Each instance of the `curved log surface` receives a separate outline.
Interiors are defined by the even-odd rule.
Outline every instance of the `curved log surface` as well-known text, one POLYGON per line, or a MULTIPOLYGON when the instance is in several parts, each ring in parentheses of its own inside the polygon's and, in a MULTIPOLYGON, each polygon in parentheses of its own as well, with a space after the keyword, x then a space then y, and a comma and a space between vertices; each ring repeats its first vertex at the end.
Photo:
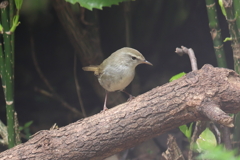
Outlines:
POLYGON ((53 130, 46 130, 38 132, 32 139, 25 143, 3 152, 0 155, 0 160, 25 160, 39 159, 50 160, 65 160, 69 159, 74 160, 100 160, 126 149, 134 146, 148 139, 159 135, 171 129, 190 122, 209 119, 217 122, 229 127, 233 127, 232 118, 225 113, 235 113, 240 111, 240 78, 238 74, 232 70, 220 68, 215 68, 210 65, 205 65, 201 70, 191 72, 179 79, 156 88, 137 97, 131 101, 117 106, 102 113, 97 114, 60 128, 53 130))

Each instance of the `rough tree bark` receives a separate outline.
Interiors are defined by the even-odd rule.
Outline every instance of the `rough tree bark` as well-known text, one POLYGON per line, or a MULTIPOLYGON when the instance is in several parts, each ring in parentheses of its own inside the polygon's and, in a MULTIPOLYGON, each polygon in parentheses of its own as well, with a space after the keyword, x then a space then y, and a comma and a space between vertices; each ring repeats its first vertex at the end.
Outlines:
POLYGON ((25 159, 30 160, 34 159, 55 160, 66 159, 77 160, 100 160, 104 158, 136 145, 148 139, 159 135, 171 129, 190 122, 201 120, 212 120, 229 127, 233 127, 232 118, 226 113, 235 113, 240 111, 240 76, 232 70, 220 68, 215 68, 210 65, 205 65, 202 69, 195 71, 189 73, 183 77, 170 83, 155 88, 148 92, 137 97, 131 101, 120 105, 109 110, 81 120, 64 127, 54 130, 47 130, 41 131, 26 143, 19 145, 0 154, 0 160, 23 160, 25 159))

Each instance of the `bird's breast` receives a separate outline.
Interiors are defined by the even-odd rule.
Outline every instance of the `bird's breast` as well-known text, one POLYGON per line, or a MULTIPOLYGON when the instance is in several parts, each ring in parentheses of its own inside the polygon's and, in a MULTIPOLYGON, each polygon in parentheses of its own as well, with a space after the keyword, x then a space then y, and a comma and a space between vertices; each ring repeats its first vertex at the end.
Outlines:
POLYGON ((134 77, 135 73, 135 69, 131 69, 127 66, 108 66, 106 67, 105 67, 102 73, 98 78, 99 82, 103 88, 110 92, 116 91, 118 90, 122 90, 128 86, 130 84, 134 77))

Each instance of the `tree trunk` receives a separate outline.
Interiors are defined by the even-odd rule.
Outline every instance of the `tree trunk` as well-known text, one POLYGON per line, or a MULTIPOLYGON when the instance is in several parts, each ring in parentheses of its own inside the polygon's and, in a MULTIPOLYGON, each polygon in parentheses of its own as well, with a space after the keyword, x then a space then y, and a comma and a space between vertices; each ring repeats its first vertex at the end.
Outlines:
POLYGON ((212 120, 229 127, 233 127, 232 118, 226 113, 235 113, 240 111, 240 78, 238 74, 232 70, 221 68, 215 68, 210 65, 206 65, 200 70, 191 72, 179 79, 156 88, 137 97, 131 101, 125 103, 101 113, 95 115, 78 121, 69 125, 58 129, 41 131, 36 134, 28 142, 19 145, 0 154, 0 160, 19 160, 25 159, 30 160, 34 159, 55 160, 66 159, 77 160, 100 160, 126 149, 130 148, 146 140, 159 135, 171 129, 190 122, 201 120, 212 120))

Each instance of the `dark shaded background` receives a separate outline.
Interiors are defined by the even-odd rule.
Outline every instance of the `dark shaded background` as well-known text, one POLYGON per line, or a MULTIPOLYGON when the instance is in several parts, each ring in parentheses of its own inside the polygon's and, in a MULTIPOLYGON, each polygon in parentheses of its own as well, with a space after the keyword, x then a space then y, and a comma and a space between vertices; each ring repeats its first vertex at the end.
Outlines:
MULTIPOLYGON (((15 74, 15 107, 18 114, 20 126, 33 119, 33 124, 30 128, 32 134, 42 129, 48 129, 56 122, 60 127, 66 125, 79 119, 66 109, 57 101, 34 91, 35 87, 47 90, 47 88, 37 73, 33 63, 32 56, 32 51, 30 43, 30 37, 34 39, 36 53, 38 62, 43 72, 55 90, 62 98, 73 106, 80 110, 79 104, 76 92, 73 71, 73 64, 74 50, 52 6, 51 1, 45 0, 24 0, 20 18, 21 23, 16 31, 15 74)), ((140 94, 165 83, 174 75, 180 72, 191 72, 191 66, 187 56, 180 57, 175 52, 175 48, 182 45, 194 49, 198 62, 199 69, 206 63, 217 66, 210 33, 209 34, 208 19, 205 4, 203 0, 136 0, 131 3, 131 46, 141 52, 147 60, 153 63, 153 67, 145 65, 141 65, 136 68, 137 73, 137 77, 132 84, 137 85, 137 92, 131 89, 135 87, 130 85, 127 90, 135 95, 134 93, 140 94)), ((117 49, 126 46, 125 27, 123 3, 118 6, 114 6, 97 11, 99 18, 99 29, 101 36, 101 45, 105 58, 117 49)), ((104 100, 97 97, 81 68, 83 66, 78 62, 77 69, 83 102, 88 115, 98 113, 102 108, 104 100)), ((219 19, 222 30, 222 34, 224 38, 228 36, 228 27, 222 14, 219 12, 219 19)), ((233 68, 232 54, 229 41, 225 45, 226 54, 229 68, 233 68)), ((0 111, 1 120, 5 121, 5 107, 3 93, 1 92, 0 111)))

